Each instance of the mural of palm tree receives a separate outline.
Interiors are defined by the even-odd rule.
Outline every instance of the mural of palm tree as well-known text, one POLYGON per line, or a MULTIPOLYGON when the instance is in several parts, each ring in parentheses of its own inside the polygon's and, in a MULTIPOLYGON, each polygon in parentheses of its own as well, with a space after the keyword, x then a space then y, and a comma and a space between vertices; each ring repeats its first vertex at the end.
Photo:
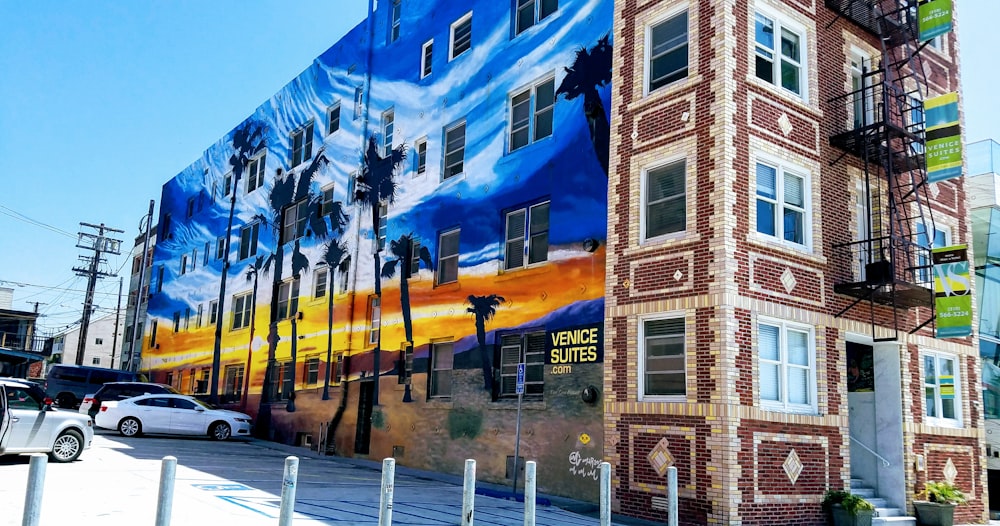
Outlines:
POLYGON ((229 159, 229 163, 232 169, 233 178, 227 229, 224 244, 224 257, 221 271, 219 296, 217 306, 210 391, 210 402, 218 403, 218 390, 219 370, 221 363, 221 351, 222 329, 227 278, 229 265, 230 241, 238 187, 241 176, 251 157, 267 146, 263 139, 266 129, 251 120, 239 128, 234 132, 233 141, 234 152, 229 159))
POLYGON ((612 46, 609 40, 609 35, 604 35, 591 49, 583 48, 577 50, 575 60, 571 66, 565 68, 566 74, 555 95, 564 95, 568 101, 583 95, 583 110, 588 123, 590 136, 596 154, 606 176, 609 172, 610 127, 601 98, 597 89, 611 83, 612 55, 612 46))
MULTIPOLYGON (((394 202, 398 184, 396 180, 399 167, 406 157, 405 146, 401 145, 393 149, 388 156, 382 157, 379 153, 378 142, 373 134, 369 139, 362 161, 362 171, 356 182, 355 197, 362 210, 371 210, 374 248, 373 252, 375 285, 375 295, 381 306, 381 280, 380 249, 378 245, 379 215, 380 206, 384 203, 390 205, 394 202)), ((373 368, 375 387, 372 399, 374 405, 379 405, 379 389, 381 330, 373 352, 373 368)))
MULTIPOLYGON (((347 249, 338 236, 327 241, 321 261, 327 265, 328 271, 327 276, 328 282, 327 286, 328 310, 328 334, 326 364, 327 364, 322 396, 322 400, 329 400, 329 388, 331 379, 332 351, 332 340, 334 305, 334 272, 341 264, 347 254, 347 249)), ((334 222, 342 218, 340 232, 341 234, 346 224, 347 217, 344 213, 340 202, 334 203, 340 210, 331 213, 331 226, 334 230, 334 222)))
POLYGON ((494 294, 486 296, 468 295, 467 302, 471 305, 466 310, 475 316, 475 322, 479 351, 484 378, 484 389, 490 393, 493 388, 493 373, 491 360, 486 347, 486 332, 485 328, 486 322, 490 320, 495 316, 497 308, 506 301, 504 297, 494 294))
MULTIPOLYGON (((399 239, 390 242, 389 251, 395 259, 388 259, 384 264, 381 271, 381 278, 391 279, 396 273, 397 266, 399 267, 400 285, 400 299, 404 325, 404 329, 406 341, 413 345, 412 322, 408 283, 409 277, 418 269, 413 268, 414 250, 413 233, 401 235, 399 239)), ((403 402, 412 402, 410 378, 406 374, 406 355, 401 357, 400 369, 405 378, 405 384, 403 402)), ((417 252, 418 262, 423 261, 427 268, 431 268, 431 258, 429 250, 425 246, 421 246, 417 252)))
MULTIPOLYGON (((252 349, 255 331, 255 317, 256 309, 252 307, 250 315, 249 338, 247 359, 244 376, 244 383, 241 400, 241 406, 245 411, 250 380, 252 361, 252 349)), ((252 286, 251 305, 256 305, 256 301, 258 288, 258 276, 264 265, 264 257, 259 255, 248 268, 246 274, 247 281, 252 281, 252 286)))

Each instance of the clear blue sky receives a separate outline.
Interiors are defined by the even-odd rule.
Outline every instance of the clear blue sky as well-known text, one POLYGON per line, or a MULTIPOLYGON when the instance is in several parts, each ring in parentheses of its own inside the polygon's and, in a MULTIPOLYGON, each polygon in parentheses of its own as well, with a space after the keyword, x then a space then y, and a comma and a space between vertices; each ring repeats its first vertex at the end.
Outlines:
MULTIPOLYGON (((101 223, 124 230, 126 254, 150 199, 159 200, 161 185, 199 157, 206 147, 225 134, 366 16, 368 0, 174 0, 169 2, 105 0, 0 1, 0 193, 0 286, 15 288, 14 309, 32 310, 38 300, 43 329, 59 329, 79 319, 86 281, 71 272, 81 251, 75 248, 78 222, 101 223), (18 214, 54 228, 38 226, 18 214)), ((1000 16, 1000 2, 993 0, 958 0, 966 140, 1000 139, 1000 107, 994 94, 1000 86, 1000 69, 993 57, 1000 49, 1000 34, 994 25, 1000 16)), ((96 302, 104 311, 117 304, 117 278, 100 282, 96 302)), ((128 257, 110 257, 107 271, 121 268, 127 292, 128 257)))

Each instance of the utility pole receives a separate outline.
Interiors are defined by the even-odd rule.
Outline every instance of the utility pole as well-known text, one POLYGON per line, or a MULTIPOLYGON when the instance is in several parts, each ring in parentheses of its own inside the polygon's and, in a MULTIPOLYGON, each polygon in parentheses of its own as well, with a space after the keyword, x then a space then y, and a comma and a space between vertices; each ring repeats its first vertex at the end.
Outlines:
POLYGON ((137 333, 137 327, 139 318, 139 314, 142 303, 147 300, 148 294, 143 294, 143 287, 145 276, 145 270, 147 266, 147 256, 154 210, 155 200, 150 200, 148 214, 139 223, 140 232, 144 232, 144 237, 139 274, 139 282, 137 292, 137 297, 134 308, 131 333, 132 335, 129 345, 129 354, 125 368, 126 370, 133 371, 137 369, 139 364, 136 358, 137 350, 136 342, 142 342, 142 335, 137 333))
POLYGON ((123 278, 119 276, 119 285, 118 302, 116 308, 116 314, 115 325, 113 335, 113 341, 111 359, 111 368, 115 368, 115 353, 117 348, 117 344, 121 305, 122 290, 123 284, 123 278))
POLYGON ((103 261, 102 254, 120 255, 121 240, 106 237, 106 234, 115 233, 124 233, 124 231, 106 226, 102 223, 97 225, 81 222, 80 226, 97 230, 97 234, 82 231, 78 233, 78 241, 77 248, 93 251, 93 256, 80 256, 81 260, 88 263, 87 268, 77 267, 72 268, 79 276, 88 277, 88 281, 75 362, 77 366, 82 364, 90 318, 94 309, 93 297, 97 279, 115 275, 100 270, 100 265, 103 261))
POLYGON ((34 305, 34 309, 33 311, 34 313, 38 313, 38 309, 39 305, 47 305, 47 304, 43 302, 39 302, 35 301, 37 302, 26 302, 26 303, 34 305))

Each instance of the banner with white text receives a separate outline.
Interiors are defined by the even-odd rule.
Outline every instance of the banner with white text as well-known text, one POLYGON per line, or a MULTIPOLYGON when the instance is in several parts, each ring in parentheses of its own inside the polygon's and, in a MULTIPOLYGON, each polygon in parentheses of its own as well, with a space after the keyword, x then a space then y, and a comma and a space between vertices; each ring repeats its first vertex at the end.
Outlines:
POLYGON ((934 285, 936 316, 936 338, 944 338, 964 337, 971 335, 972 321, 972 301, 970 276, 966 245, 932 249, 932 260, 934 272, 934 285))
POLYGON ((962 172, 962 155, 961 132, 959 122, 959 113, 957 93, 949 93, 944 95, 927 99, 924 103, 926 124, 926 145, 925 152, 928 182, 937 182, 960 176, 962 172))

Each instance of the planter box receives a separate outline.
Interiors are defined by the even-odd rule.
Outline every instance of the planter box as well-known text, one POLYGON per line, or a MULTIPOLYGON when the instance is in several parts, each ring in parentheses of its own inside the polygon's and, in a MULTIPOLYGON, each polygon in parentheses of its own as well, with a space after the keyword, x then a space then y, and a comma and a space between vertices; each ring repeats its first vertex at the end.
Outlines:
POLYGON ((953 526, 954 520, 954 509, 956 505, 952 504, 943 504, 926 501, 914 501, 914 507, 918 524, 925 526, 953 526))
POLYGON ((833 526, 871 526, 874 512, 870 510, 860 510, 853 517, 841 504, 834 504, 832 510, 833 526))

